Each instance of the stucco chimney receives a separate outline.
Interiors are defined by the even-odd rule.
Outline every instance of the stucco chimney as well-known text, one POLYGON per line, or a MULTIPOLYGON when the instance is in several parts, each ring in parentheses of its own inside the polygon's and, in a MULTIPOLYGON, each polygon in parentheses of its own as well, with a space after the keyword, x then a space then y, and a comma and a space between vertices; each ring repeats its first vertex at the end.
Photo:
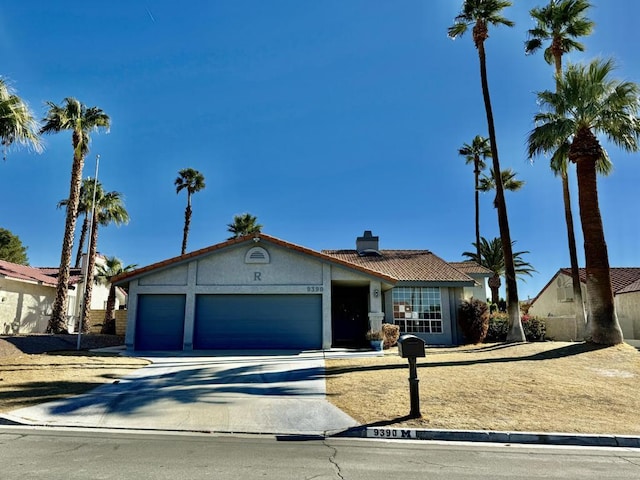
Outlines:
POLYGON ((362 237, 357 237, 356 242, 356 250, 359 255, 375 254, 379 254, 379 236, 373 236, 371 230, 365 230, 362 237))

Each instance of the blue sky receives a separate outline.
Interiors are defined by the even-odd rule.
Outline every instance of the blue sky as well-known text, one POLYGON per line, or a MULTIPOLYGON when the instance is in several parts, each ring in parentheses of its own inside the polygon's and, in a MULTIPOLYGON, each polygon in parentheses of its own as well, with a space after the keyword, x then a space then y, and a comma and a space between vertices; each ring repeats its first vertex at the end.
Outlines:
MULTIPOLYGON (((60 102, 68 95, 102 109, 112 118, 111 132, 94 134, 83 176, 93 176, 96 155, 101 155, 99 178, 106 189, 122 192, 131 218, 130 225, 100 229, 99 251, 142 266, 180 254, 186 195, 176 195, 174 181, 180 168, 193 167, 205 175, 207 188, 194 196, 189 251, 225 241, 233 215, 248 212, 258 217, 265 233, 317 250, 355 247, 355 238, 367 228, 379 236, 382 249, 428 249, 446 260, 459 260, 474 240, 473 172, 456 151, 477 134, 487 135, 476 52, 469 34, 453 42, 445 35, 463 1, 451 0, 327 0, 320 2, 292 0, 228 0, 176 2, 163 0, 99 2, 28 0, 4 3, 0 12, 1 73, 42 119, 46 101, 60 102)), ((544 0, 520 0, 504 14, 516 23, 516 27, 492 29, 486 45, 490 85, 502 168, 512 167, 526 184, 522 191, 506 194, 512 237, 539 273, 519 284, 520 298, 534 297, 558 269, 569 265, 560 180, 552 175, 545 157, 529 164, 524 144, 537 108, 534 92, 553 87, 552 69, 539 54, 525 57, 523 43, 532 22, 527 12, 544 0)), ((18 235, 27 247, 32 266, 58 266, 65 215, 55 204, 67 196, 72 156, 69 132, 47 137, 42 155, 14 148, 0 165, 0 225, 18 235)), ((640 178, 638 156, 610 147, 609 152, 615 167, 611 176, 599 180, 600 201, 611 266, 639 266, 640 223, 632 216, 640 178)), ((586 53, 567 55, 565 62, 612 56, 617 62, 616 78, 640 82, 640 65, 636 42, 629 40, 640 16, 640 2, 633 0, 596 0, 589 16, 597 23, 593 35, 585 39, 586 53)), ((481 234, 489 239, 499 234, 491 194, 481 195, 481 234)), ((584 264, 574 168, 570 173, 580 264, 584 264)))

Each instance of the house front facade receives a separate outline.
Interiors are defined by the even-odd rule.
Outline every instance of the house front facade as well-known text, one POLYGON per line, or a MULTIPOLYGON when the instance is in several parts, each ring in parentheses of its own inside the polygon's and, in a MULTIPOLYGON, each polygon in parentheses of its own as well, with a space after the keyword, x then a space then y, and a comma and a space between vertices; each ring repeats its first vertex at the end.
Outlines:
POLYGON ((314 251, 262 233, 228 241, 129 272, 114 279, 116 285, 129 286, 126 346, 133 350, 178 350, 327 349, 333 347, 358 347, 364 345, 367 329, 380 329, 383 322, 399 324, 402 332, 417 334, 431 344, 450 345, 458 342, 457 310, 466 288, 476 284, 472 278, 427 251, 383 251, 377 249, 377 238, 367 232, 356 240, 356 250, 314 251))

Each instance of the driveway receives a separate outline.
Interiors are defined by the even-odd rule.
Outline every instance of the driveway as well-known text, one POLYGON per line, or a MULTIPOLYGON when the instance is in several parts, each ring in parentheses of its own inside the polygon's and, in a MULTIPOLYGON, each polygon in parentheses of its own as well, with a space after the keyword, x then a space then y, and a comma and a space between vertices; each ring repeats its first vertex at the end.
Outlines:
POLYGON ((322 435, 343 430, 356 425, 356 421, 327 401, 325 395, 324 352, 302 352, 302 353, 213 356, 164 356, 160 354, 147 357, 153 363, 118 381, 100 387, 85 394, 58 401, 12 411, 2 417, 19 423, 39 425, 219 432, 322 435))

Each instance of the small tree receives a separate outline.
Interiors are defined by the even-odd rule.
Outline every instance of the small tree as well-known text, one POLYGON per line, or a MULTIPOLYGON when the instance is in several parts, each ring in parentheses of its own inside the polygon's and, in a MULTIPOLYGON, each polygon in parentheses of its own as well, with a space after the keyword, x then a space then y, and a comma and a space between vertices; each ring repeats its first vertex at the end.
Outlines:
POLYGON ((10 231, 0 227, 0 260, 4 260, 13 263, 24 265, 28 265, 27 248, 22 243, 19 237, 15 235, 10 231))

